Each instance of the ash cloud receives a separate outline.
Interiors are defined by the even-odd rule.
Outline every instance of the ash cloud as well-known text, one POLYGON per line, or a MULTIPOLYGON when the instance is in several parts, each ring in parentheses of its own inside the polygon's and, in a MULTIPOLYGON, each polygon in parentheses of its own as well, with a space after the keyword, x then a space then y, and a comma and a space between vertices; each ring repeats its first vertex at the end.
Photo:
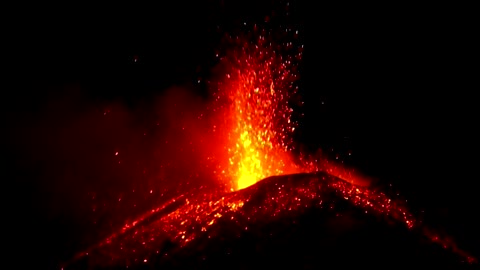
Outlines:
POLYGON ((80 85, 70 85, 45 92, 43 100, 33 107, 17 102, 6 111, 7 138, 6 142, 8 192, 13 195, 10 204, 14 207, 15 223, 27 224, 27 229, 20 229, 21 241, 32 243, 29 247, 19 244, 20 249, 44 250, 39 253, 40 261, 50 264, 69 258, 77 251, 97 241, 125 223, 125 219, 132 218, 156 205, 188 190, 218 186, 211 171, 204 168, 212 165, 204 162, 205 157, 215 155, 215 141, 208 137, 211 121, 205 118, 198 120, 208 101, 196 94, 191 86, 175 86, 162 91, 153 98, 141 98, 128 105, 120 100, 102 101, 90 98, 80 85), (50 243, 46 249, 44 243, 50 243))

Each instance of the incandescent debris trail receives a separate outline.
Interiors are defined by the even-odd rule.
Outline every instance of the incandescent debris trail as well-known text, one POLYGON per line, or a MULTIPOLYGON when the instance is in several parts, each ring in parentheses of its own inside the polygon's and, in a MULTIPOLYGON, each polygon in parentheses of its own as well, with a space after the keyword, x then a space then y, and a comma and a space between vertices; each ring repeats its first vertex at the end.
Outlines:
MULTIPOLYGON (((385 222, 400 224, 408 229, 428 232, 427 228, 416 222, 403 203, 391 199, 383 193, 370 190, 364 187, 359 187, 326 173, 320 173, 286 175, 267 178, 250 187, 234 192, 201 194, 187 198, 183 197, 173 200, 158 208, 153 209, 135 221, 126 225, 117 232, 89 250, 81 253, 77 256, 74 263, 80 261, 88 261, 88 264, 100 266, 111 266, 120 265, 133 266, 140 263, 147 263, 157 256, 163 256, 166 243, 171 243, 177 248, 169 253, 174 253, 188 246, 196 240, 202 238, 213 238, 221 234, 225 227, 236 228, 247 231, 249 227, 258 224, 270 223, 276 220, 287 219, 295 220, 310 208, 317 208, 337 211, 342 203, 347 202, 353 206, 362 210, 366 216, 371 215, 378 217, 385 222)), ((474 263, 475 259, 459 249, 453 244, 437 235, 429 234, 433 241, 438 242, 467 261, 474 263)))

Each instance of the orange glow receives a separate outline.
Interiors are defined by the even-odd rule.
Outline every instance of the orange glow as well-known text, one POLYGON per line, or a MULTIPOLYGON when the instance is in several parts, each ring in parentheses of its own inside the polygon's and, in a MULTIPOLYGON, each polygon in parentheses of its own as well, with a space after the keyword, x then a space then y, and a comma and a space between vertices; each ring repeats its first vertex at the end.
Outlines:
MULTIPOLYGON (((424 228, 407 209, 405 203, 375 189, 368 188, 369 180, 339 163, 333 162, 321 156, 293 156, 292 134, 298 124, 292 119, 293 107, 290 103, 297 90, 296 62, 301 59, 301 46, 293 50, 291 42, 283 46, 278 46, 265 39, 265 31, 257 34, 254 28, 255 38, 249 37, 232 38, 236 45, 231 53, 221 60, 223 76, 214 89, 214 103, 209 107, 205 118, 199 117, 199 121, 214 120, 207 123, 209 130, 207 139, 191 131, 200 149, 206 148, 206 156, 200 155, 198 162, 202 164, 217 177, 220 183, 228 185, 227 189, 236 192, 226 192, 221 185, 218 189, 193 189, 143 214, 133 221, 127 223, 100 243, 79 254, 74 260, 88 256, 94 264, 134 264, 159 254, 166 239, 182 248, 197 239, 214 237, 223 228, 235 228, 239 231, 250 230, 257 221, 269 221, 290 215, 301 216, 303 209, 312 207, 336 210, 337 203, 344 200, 361 209, 368 215, 374 215, 403 225, 409 229, 424 228), (298 174, 284 177, 269 177, 283 174, 298 174)), ((447 241, 426 229, 424 234, 443 246, 467 258, 470 263, 475 259, 456 247, 453 242, 447 241)), ((186 157, 182 149, 179 153, 182 160, 186 157)), ((182 133, 174 133, 177 137, 184 132, 183 122, 181 126, 182 133)), ((194 130, 198 125, 184 125, 194 130)), ((169 160, 173 160, 173 155, 169 151, 169 160)), ((189 170, 186 166, 179 170, 189 170)))
POLYGON ((297 78, 294 59, 298 60, 302 57, 300 52, 290 57, 284 58, 278 54, 271 42, 268 45, 261 36, 249 43, 245 43, 230 56, 224 59, 229 72, 225 75, 226 81, 220 84, 217 96, 226 103, 225 110, 228 131, 226 135, 228 139, 228 165, 227 172, 232 182, 232 189, 239 190, 247 187, 268 176, 278 175, 298 172, 290 156, 290 140, 296 124, 291 118, 293 110, 289 104, 290 97, 298 89, 293 85, 297 78))
POLYGON ((269 176, 298 173, 324 171, 351 183, 364 186, 369 184, 368 180, 359 176, 357 172, 318 156, 294 158, 292 154, 292 135, 297 124, 292 118, 294 111, 290 103, 298 88, 295 84, 299 77, 297 73, 297 66, 302 56, 302 45, 294 49, 290 42, 287 46, 279 46, 271 42, 265 42, 265 37, 258 33, 256 38, 248 37, 249 42, 245 42, 238 45, 222 60, 224 75, 224 80, 220 80, 214 95, 216 99, 213 107, 215 112, 223 111, 223 119, 216 124, 223 122, 225 131, 222 135, 225 139, 225 150, 226 154, 224 167, 226 182, 230 182, 230 190, 238 190, 248 187, 269 176))
POLYGON ((114 265, 121 263, 133 264, 140 258, 151 258, 155 251, 161 248, 166 238, 183 248, 197 239, 208 239, 216 237, 223 228, 229 228, 238 231, 249 230, 250 226, 258 222, 271 221, 281 217, 295 218, 302 215, 302 209, 309 208, 329 209, 337 211, 337 199, 347 201, 363 210, 366 214, 375 215, 388 222, 403 224, 406 228, 420 230, 433 242, 457 254, 470 263, 476 263, 476 258, 457 247, 454 242, 447 237, 438 234, 418 222, 406 207, 406 202, 388 197, 385 193, 348 183, 325 172, 311 174, 300 174, 278 177, 271 177, 249 187, 236 192, 212 192, 178 197, 157 208, 147 212, 132 223, 125 224, 123 228, 89 249, 78 254, 75 260, 89 256, 94 264, 114 265), (331 199, 333 193, 335 199, 331 199))
POLYGON ((245 74, 239 74, 239 78, 235 81, 233 86, 235 90, 230 97, 233 102, 231 109, 233 124, 233 129, 230 134, 231 144, 228 150, 229 154, 230 174, 233 178, 237 180, 236 187, 237 190, 247 187, 268 176, 284 174, 286 170, 286 165, 285 160, 290 158, 287 152, 276 139, 276 135, 277 131, 273 128, 272 121, 275 116, 274 105, 276 98, 273 83, 270 83, 270 89, 266 89, 265 85, 258 85, 261 80, 257 80, 256 72, 248 69, 245 74))

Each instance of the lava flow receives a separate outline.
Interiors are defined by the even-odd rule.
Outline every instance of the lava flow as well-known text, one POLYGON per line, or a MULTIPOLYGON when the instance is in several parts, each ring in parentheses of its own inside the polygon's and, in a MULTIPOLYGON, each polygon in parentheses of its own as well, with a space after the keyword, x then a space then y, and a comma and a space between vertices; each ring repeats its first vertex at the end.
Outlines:
POLYGON ((79 265, 84 265, 106 267, 119 265, 132 266, 146 264, 155 259, 156 263, 166 260, 190 245, 200 246, 211 239, 222 237, 229 231, 234 234, 233 238, 241 238, 243 231, 248 231, 259 224, 269 223, 280 220, 287 220, 294 223, 308 209, 317 208, 335 212, 338 217, 344 215, 342 201, 368 214, 380 217, 382 221, 405 225, 408 229, 421 232, 470 263, 476 260, 456 247, 455 244, 429 232, 415 221, 414 217, 408 212, 404 203, 391 199, 383 193, 357 186, 323 172, 309 174, 299 174, 271 177, 239 191, 226 193, 216 192, 178 197, 157 208, 153 209, 135 221, 125 225, 122 229, 108 237, 103 241, 78 255, 75 262, 79 265))
MULTIPOLYGON (((214 103, 208 108, 208 115, 212 114, 217 121, 212 127, 212 138, 220 137, 226 144, 218 146, 225 156, 215 168, 220 182, 228 183, 231 192, 217 191, 181 195, 162 205, 154 208, 127 224, 98 244, 79 254, 73 262, 88 261, 89 265, 107 266, 118 265, 128 266, 147 263, 157 257, 173 252, 165 247, 169 243, 179 250, 200 239, 209 239, 220 233, 222 226, 236 227, 247 232, 252 224, 261 221, 267 222, 292 215, 298 216, 306 208, 315 207, 335 209, 339 201, 346 201, 369 215, 375 215, 401 224, 409 229, 423 228, 402 202, 390 198, 383 193, 369 189, 358 175, 337 165, 315 157, 295 158, 292 154, 293 145, 292 134, 297 126, 293 116, 298 87, 296 83, 298 76, 297 67, 302 55, 303 47, 288 40, 299 34, 292 28, 283 28, 280 37, 272 38, 272 33, 255 25, 247 34, 228 38, 235 47, 221 58, 222 78, 213 84, 214 103), (264 178, 287 174, 298 174, 294 176, 264 178), (283 38, 288 41, 276 43, 283 38)), ((430 235, 434 241, 440 241, 445 248, 457 253, 471 262, 475 260, 461 251, 452 243, 438 240, 438 235, 430 235)))

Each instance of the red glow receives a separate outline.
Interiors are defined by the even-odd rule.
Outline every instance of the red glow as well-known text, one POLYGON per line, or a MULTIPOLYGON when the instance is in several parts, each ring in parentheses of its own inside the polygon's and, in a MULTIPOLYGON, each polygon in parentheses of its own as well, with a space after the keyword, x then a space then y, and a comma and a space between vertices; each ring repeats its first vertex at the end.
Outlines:
MULTIPOLYGON (((128 265, 134 264, 141 258, 148 258, 158 250, 162 248, 165 240, 169 240, 183 247, 199 237, 210 238, 215 236, 221 228, 215 225, 221 222, 226 226, 240 230, 248 230, 248 225, 260 221, 270 221, 289 215, 300 215, 303 209, 317 207, 335 211, 336 204, 332 197, 332 192, 337 196, 351 202, 370 214, 379 215, 388 220, 404 223, 408 228, 413 229, 419 226, 412 216, 401 202, 390 199, 383 193, 374 191, 348 183, 342 180, 324 173, 317 174, 298 174, 287 177, 272 177, 240 191, 227 193, 217 192, 193 195, 188 198, 182 196, 146 213, 137 220, 124 226, 121 230, 113 234, 97 245, 79 254, 76 259, 86 256, 90 257, 91 263, 95 265, 115 265, 121 263, 128 265), (258 200, 259 192, 262 196, 258 200)), ((424 228, 426 235, 436 242, 462 256, 470 262, 475 262, 475 259, 459 249, 453 242, 433 234, 424 228)))
MULTIPOLYGON (((213 110, 222 116, 222 121, 218 121, 214 127, 227 139, 224 149, 228 163, 222 163, 223 180, 234 190, 245 188, 268 176, 297 173, 320 171, 326 171, 333 175, 352 183, 367 185, 369 181, 359 176, 355 171, 340 166, 321 157, 304 157, 299 160, 292 155, 293 142, 291 138, 298 124, 292 117, 294 112, 292 99, 297 93, 298 65, 302 57, 303 45, 295 45, 288 39, 282 44, 276 44, 266 31, 255 26, 247 35, 229 39, 230 43, 234 44, 234 48, 222 59, 221 67, 223 68, 222 79, 215 83, 213 94, 215 100, 212 106, 213 110)), ((289 38, 293 29, 286 29, 282 36, 289 38)))
POLYGON ((301 56, 301 51, 296 50, 296 55, 282 54, 281 46, 278 46, 265 37, 265 31, 254 29, 249 36, 244 37, 231 41, 237 45, 224 59, 222 64, 225 68, 224 80, 219 81, 213 95, 217 98, 214 106, 221 106, 225 120, 225 136, 228 140, 226 147, 228 159, 228 164, 226 170, 227 175, 233 182, 231 188, 237 190, 247 187, 268 176, 299 172, 300 170, 296 168, 289 153, 291 145, 291 135, 296 125, 291 116, 293 111, 289 102, 291 97, 297 89, 294 82, 297 80, 296 65, 301 56))
MULTIPOLYGON (((244 230, 257 220, 271 220, 290 211, 298 212, 307 207, 334 208, 336 203, 326 201, 331 192, 372 214, 401 223, 409 229, 421 227, 403 203, 392 199, 383 193, 368 188, 368 181, 354 171, 320 157, 294 157, 292 153, 292 135, 297 125, 293 119, 292 96, 296 95, 297 65, 302 55, 302 45, 296 47, 289 43, 276 44, 266 31, 256 28, 247 35, 233 38, 236 47, 222 59, 223 78, 214 84, 213 94, 216 100, 205 111, 169 104, 165 105, 164 115, 173 114, 167 119, 177 119, 169 125, 173 133, 161 142, 160 151, 167 153, 159 166, 166 166, 171 170, 161 170, 162 178, 170 182, 165 191, 177 196, 139 216, 96 245, 78 255, 76 259, 86 256, 92 257, 90 263, 98 265, 146 263, 151 255, 159 250, 166 239, 182 247, 202 236, 210 237, 216 234, 219 221, 245 225, 244 230), (199 184, 186 189, 190 192, 184 193, 174 180, 182 179, 181 184, 189 185, 192 179, 215 179, 220 187, 205 189, 199 184), (275 175, 308 173, 323 172, 283 179, 270 178, 258 183, 262 179, 275 175), (252 196, 263 191, 263 200, 252 203, 252 196), (182 114, 189 111, 188 116, 182 114)), ((431 238, 448 248, 467 257, 471 261, 475 260, 463 253, 452 242, 431 238)), ((156 196, 160 192, 147 188, 149 195, 156 196)), ((115 151, 115 158, 124 157, 123 151, 115 151)))

